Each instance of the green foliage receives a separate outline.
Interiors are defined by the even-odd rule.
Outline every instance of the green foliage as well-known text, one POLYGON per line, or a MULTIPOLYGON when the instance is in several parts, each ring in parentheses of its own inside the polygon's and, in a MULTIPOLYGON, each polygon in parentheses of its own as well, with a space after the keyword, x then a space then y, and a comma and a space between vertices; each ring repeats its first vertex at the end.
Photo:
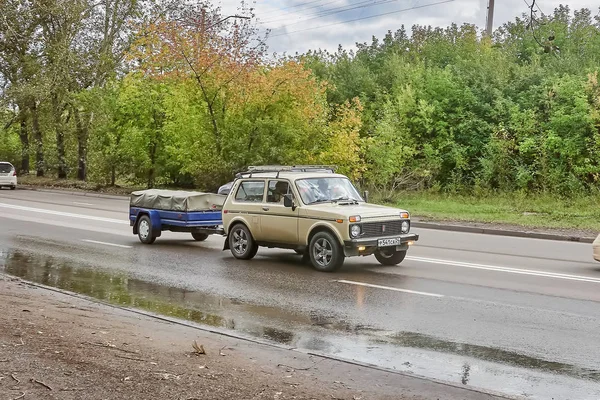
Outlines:
MULTIPOLYGON (((573 11, 562 5, 530 27, 527 18, 518 18, 501 26, 491 38, 479 34, 475 25, 454 25, 444 28, 414 26, 409 34, 403 27, 369 43, 359 43, 353 51, 339 47, 335 53, 317 50, 298 56, 266 61, 265 52, 252 21, 239 21, 216 28, 209 22, 222 20, 217 10, 206 3, 203 17, 187 21, 185 7, 147 20, 135 34, 123 26, 116 56, 134 42, 128 72, 99 41, 91 49, 66 47, 59 31, 44 39, 39 46, 30 46, 50 9, 28 9, 31 18, 12 18, 10 31, 18 32, 24 46, 12 48, 13 39, 0 41, 0 79, 8 88, 2 92, 3 108, 12 110, 0 122, 17 119, 0 134, 0 156, 19 163, 22 153, 37 156, 34 139, 41 134, 45 167, 56 172, 63 157, 70 177, 85 168, 88 180, 104 184, 123 182, 136 185, 192 187, 213 190, 250 164, 332 163, 360 184, 381 190, 388 197, 401 189, 422 189, 447 193, 508 191, 576 195, 594 190, 600 180, 600 89, 597 70, 600 63, 600 18, 588 9, 573 11), (25 151, 19 124, 24 119, 31 144, 25 151), (39 65, 30 57, 33 50, 48 57, 49 64, 39 65), (99 64, 93 60, 100 48, 108 58, 99 64), (87 157, 88 168, 81 166, 80 157, 87 157), (10 75, 4 71, 24 71, 10 75)), ((69 24, 70 32, 79 42, 90 33, 84 24, 69 24)), ((77 7, 89 4, 81 0, 62 17, 77 17, 77 7)), ((130 19, 129 11, 123 9, 119 22, 130 19)), ((101 22, 98 14, 91 21, 101 22)))

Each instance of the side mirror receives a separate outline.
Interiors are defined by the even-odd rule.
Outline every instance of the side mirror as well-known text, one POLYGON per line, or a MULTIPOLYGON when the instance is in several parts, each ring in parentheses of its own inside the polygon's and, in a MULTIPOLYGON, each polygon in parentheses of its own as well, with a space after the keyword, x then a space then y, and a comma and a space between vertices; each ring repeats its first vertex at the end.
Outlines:
POLYGON ((369 193, 368 191, 364 191, 363 197, 366 203, 367 202, 368 204, 369 200, 369 193))
POLYGON ((284 195, 284 206, 287 208, 292 208, 293 206, 293 202, 291 194, 288 194, 284 195))
POLYGON ((292 211, 295 211, 297 207, 294 203, 292 194, 288 194, 284 195, 284 207, 288 208, 292 208, 292 211))

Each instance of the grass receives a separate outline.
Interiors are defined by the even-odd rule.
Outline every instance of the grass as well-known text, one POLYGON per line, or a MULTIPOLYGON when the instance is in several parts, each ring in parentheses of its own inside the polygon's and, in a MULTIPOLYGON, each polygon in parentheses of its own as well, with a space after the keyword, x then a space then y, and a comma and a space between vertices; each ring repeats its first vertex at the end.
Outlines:
POLYGON ((586 231, 591 233, 600 232, 600 196, 586 196, 569 199, 562 199, 545 194, 535 195, 527 195, 511 193, 496 193, 485 196, 451 195, 424 192, 400 193, 392 204, 398 207, 406 209, 414 216, 423 221, 439 221, 504 224, 529 228, 542 228, 560 230, 575 230, 586 231))
POLYGON ((113 186, 68 179, 60 179, 49 177, 38 177, 30 175, 19 176, 18 184, 22 185, 40 187, 52 189, 60 189, 74 191, 94 192, 117 195, 129 195, 132 191, 142 189, 141 187, 136 187, 125 185, 118 185, 113 186))

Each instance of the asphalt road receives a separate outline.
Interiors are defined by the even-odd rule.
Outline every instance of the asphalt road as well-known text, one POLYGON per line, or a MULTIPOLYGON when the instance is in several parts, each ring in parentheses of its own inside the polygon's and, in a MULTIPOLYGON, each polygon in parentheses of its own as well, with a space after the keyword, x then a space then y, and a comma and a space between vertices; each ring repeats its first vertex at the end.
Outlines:
POLYGON ((241 262, 222 250, 223 238, 214 236, 202 243, 193 242, 191 235, 166 232, 151 246, 141 244, 131 232, 127 218, 128 201, 21 190, 0 193, 0 254, 5 254, 4 270, 25 278, 89 294, 125 304, 171 314, 250 336, 258 336, 304 349, 338 357, 357 360, 445 381, 528 398, 547 399, 599 399, 600 391, 600 264, 591 259, 591 245, 587 244, 415 229, 422 236, 399 267, 381 267, 373 257, 347 259, 344 269, 334 274, 318 273, 291 251, 260 249, 255 260, 241 262))

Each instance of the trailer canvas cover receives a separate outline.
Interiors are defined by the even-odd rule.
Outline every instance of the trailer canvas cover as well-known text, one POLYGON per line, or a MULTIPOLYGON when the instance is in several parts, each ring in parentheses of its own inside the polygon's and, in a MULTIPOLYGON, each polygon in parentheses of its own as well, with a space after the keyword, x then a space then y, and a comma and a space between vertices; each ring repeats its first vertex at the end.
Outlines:
POLYGON ((174 211, 189 212, 200 211, 221 210, 227 196, 218 194, 189 191, 178 191, 154 189, 137 191, 132 192, 130 198, 130 206, 135 207, 169 211, 174 211))

